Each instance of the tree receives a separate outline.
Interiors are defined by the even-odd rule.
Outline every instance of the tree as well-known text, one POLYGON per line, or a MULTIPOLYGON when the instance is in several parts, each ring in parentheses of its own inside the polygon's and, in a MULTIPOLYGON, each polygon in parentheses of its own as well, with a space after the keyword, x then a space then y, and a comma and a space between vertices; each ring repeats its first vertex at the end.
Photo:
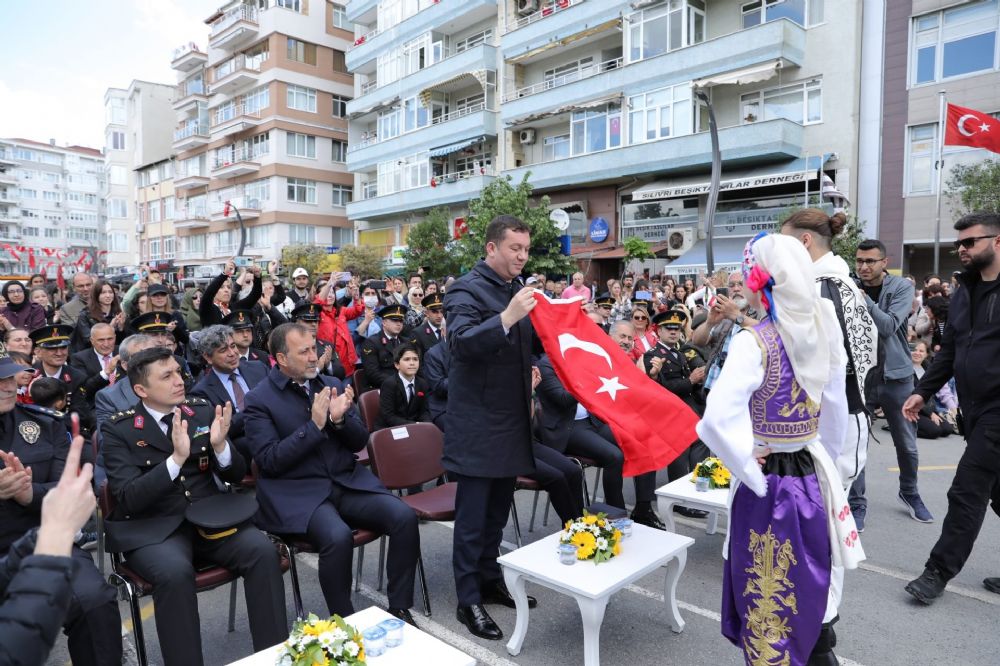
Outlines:
POLYGON ((345 245, 340 249, 339 254, 342 260, 342 270, 349 272, 361 278, 372 278, 382 276, 384 271, 384 257, 376 247, 368 246, 345 245))
POLYGON ((281 254, 281 262, 285 269, 285 273, 289 275, 297 268, 301 267, 306 269, 311 277, 321 271, 321 265, 325 260, 327 255, 324 248, 314 245, 300 244, 284 245, 281 254))
POLYGON ((448 210, 443 208, 435 208, 420 222, 411 227, 408 237, 408 247, 403 254, 407 272, 415 273, 423 266, 429 275, 437 278, 459 274, 461 269, 458 259, 449 249, 452 242, 452 234, 449 228, 450 214, 448 210))
POLYGON ((532 199, 533 187, 528 183, 529 171, 518 184, 514 185, 510 176, 496 179, 481 191, 480 197, 471 201, 469 205, 470 213, 467 221, 468 231, 453 246, 453 254, 462 272, 470 270, 485 253, 485 232, 490 220, 499 215, 512 215, 524 221, 531 230, 531 252, 525 268, 525 272, 539 272, 549 275, 569 274, 576 270, 576 264, 571 258, 561 254, 559 236, 561 235, 549 218, 549 199, 546 195, 536 201, 532 199))
POLYGON ((956 218, 975 211, 995 213, 1000 212, 1000 162, 990 159, 971 165, 956 165, 952 170, 947 182, 947 195, 952 205, 956 218))
POLYGON ((624 280, 624 273, 628 272, 630 266, 633 261, 642 261, 655 258, 655 254, 651 251, 649 243, 636 236, 631 236, 626 238, 623 244, 625 254, 624 259, 624 267, 621 280, 624 280))
MULTIPOLYGON (((861 241, 865 239, 864 226, 855 215, 847 215, 848 221, 837 236, 833 238, 832 251, 843 259, 850 267, 854 266, 857 248, 861 241)), ((804 209, 799 206, 787 208, 779 214, 772 232, 779 233, 785 221, 795 213, 804 209)))

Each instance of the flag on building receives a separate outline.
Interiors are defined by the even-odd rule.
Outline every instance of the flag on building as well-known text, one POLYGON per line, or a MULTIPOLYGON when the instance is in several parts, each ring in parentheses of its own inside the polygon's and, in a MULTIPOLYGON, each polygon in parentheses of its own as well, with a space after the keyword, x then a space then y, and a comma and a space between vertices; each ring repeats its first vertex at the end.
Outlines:
POLYGON ((989 114, 948 103, 946 115, 944 144, 981 148, 1000 154, 1000 120, 989 114))

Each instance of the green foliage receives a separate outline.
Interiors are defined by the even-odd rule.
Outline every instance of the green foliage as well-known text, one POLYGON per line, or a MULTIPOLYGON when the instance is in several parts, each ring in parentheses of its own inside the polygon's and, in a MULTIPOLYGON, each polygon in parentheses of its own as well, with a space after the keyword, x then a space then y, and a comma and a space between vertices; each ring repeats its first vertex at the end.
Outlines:
POLYGON ((977 211, 996 213, 1000 212, 1000 162, 990 159, 971 165, 955 165, 946 183, 947 189, 944 193, 949 197, 957 219, 966 214, 977 211))
POLYGON ((858 246, 866 237, 862 223, 858 220, 856 216, 851 215, 840 234, 833 238, 833 252, 844 260, 849 267, 853 267, 855 263, 856 252, 858 246))
POLYGON ((408 273, 416 273, 420 267, 425 267, 428 275, 437 278, 459 274, 461 267, 457 257, 447 249, 452 241, 452 233, 449 227, 450 217, 449 210, 442 208, 435 208, 420 222, 411 227, 408 239, 408 247, 404 252, 405 268, 408 273))
POLYGON ((377 248, 369 246, 360 246, 348 245, 340 248, 339 255, 341 259, 341 270, 350 272, 355 276, 365 279, 383 276, 384 268, 384 257, 377 248))
POLYGON ((284 246, 281 253, 281 263, 284 268, 284 275, 290 275, 297 267, 303 267, 308 271, 310 276, 316 275, 320 270, 321 263, 326 259, 327 255, 323 247, 305 244, 293 244, 284 246))
POLYGON ((562 275, 576 271, 576 263, 570 258, 560 254, 559 232, 549 218, 549 199, 546 195, 536 201, 531 198, 533 189, 528 180, 530 172, 517 185, 513 184, 510 176, 496 179, 480 192, 480 197, 469 203, 470 214, 467 220, 468 230, 453 246, 453 256, 462 273, 469 270, 485 255, 485 231, 490 221, 498 215, 512 215, 524 221, 531 230, 531 253, 525 268, 527 272, 541 272, 547 275, 562 275))
POLYGON ((625 254, 624 259, 623 280, 624 274, 630 270, 630 266, 633 261, 642 261, 655 258, 655 254, 651 251, 649 243, 636 236, 631 236, 626 238, 623 244, 625 254))

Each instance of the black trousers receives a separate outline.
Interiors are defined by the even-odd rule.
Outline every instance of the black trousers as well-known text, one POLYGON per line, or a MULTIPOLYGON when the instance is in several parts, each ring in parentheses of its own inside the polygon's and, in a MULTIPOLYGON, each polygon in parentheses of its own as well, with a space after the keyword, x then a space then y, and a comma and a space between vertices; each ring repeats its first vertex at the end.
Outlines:
POLYGON ((967 447, 961 458, 953 481, 948 493, 948 510, 943 523, 941 535, 931 552, 926 566, 938 568, 945 579, 951 579, 961 571, 971 552, 984 520, 990 498, 996 484, 1000 482, 1000 413, 995 412, 972 418, 967 414, 965 420, 967 447))
POLYGON ((165 666, 197 666, 203 664, 201 629, 195 587, 195 561, 217 564, 233 570, 243 577, 248 616, 254 652, 287 640, 288 632, 284 592, 279 556, 276 547, 262 532, 252 527, 241 527, 234 535, 216 540, 203 539, 187 522, 161 543, 142 547, 126 554, 128 565, 153 584, 153 599, 156 611, 155 618, 161 652, 165 666))
POLYGON ((566 446, 566 455, 579 455, 594 459, 603 471, 603 486, 605 502, 609 505, 625 509, 622 471, 624 463, 624 456, 607 424, 589 417, 574 421, 566 446))
POLYGON ((351 490, 337 486, 330 500, 320 505, 310 518, 307 529, 307 539, 318 549, 320 585, 330 613, 345 616, 354 613, 351 597, 351 581, 353 546, 353 527, 367 528, 390 536, 386 566, 388 583, 387 592, 390 607, 407 609, 412 606, 416 563, 420 553, 418 521, 412 509, 392 494, 351 490))
POLYGON ((67 645, 72 662, 76 666, 106 665, 120 666, 122 657, 121 621, 116 592, 100 574, 90 554, 74 545, 71 555, 76 564, 71 582, 72 597, 64 627, 67 638, 67 645))
POLYGON ((667 466, 668 478, 671 481, 681 478, 693 471, 695 465, 711 455, 711 453, 706 445, 699 439, 690 446, 676 459, 667 466))
POLYGON ((453 565, 459 607, 481 603, 481 589, 502 579, 501 570, 496 560, 502 538, 503 529, 507 522, 514 490, 514 478, 509 477, 495 478, 475 477, 449 472, 449 478, 457 482, 453 548, 453 565))
POLYGON ((582 516, 583 506, 583 473, 579 466, 564 455, 548 446, 535 442, 533 444, 536 472, 528 477, 538 482, 548 494, 554 509, 562 522, 582 516))

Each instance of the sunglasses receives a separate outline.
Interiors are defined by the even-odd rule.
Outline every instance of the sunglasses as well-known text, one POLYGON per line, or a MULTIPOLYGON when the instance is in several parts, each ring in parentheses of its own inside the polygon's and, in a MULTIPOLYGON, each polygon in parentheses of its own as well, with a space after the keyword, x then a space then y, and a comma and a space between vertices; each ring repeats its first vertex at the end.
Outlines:
POLYGON ((632 319, 636 321, 648 321, 649 319, 648 317, 640 316, 633 316, 632 319))
POLYGON ((954 241, 953 245, 956 250, 960 248, 971 249, 979 240, 996 238, 998 235, 987 235, 983 236, 970 237, 954 241))

